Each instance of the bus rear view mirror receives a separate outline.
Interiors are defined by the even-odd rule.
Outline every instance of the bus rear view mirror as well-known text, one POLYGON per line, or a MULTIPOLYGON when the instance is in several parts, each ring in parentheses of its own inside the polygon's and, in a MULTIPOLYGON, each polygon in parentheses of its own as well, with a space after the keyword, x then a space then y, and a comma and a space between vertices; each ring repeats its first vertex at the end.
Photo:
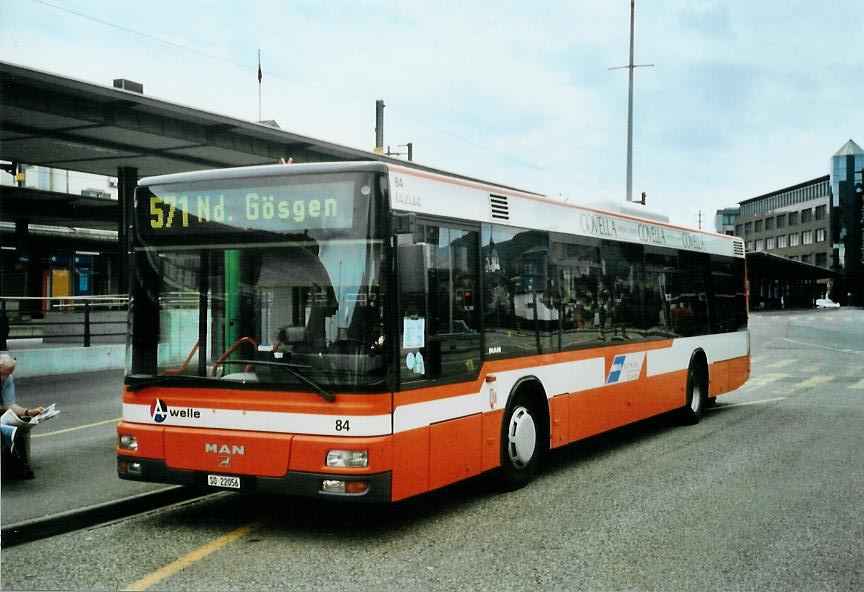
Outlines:
POLYGON ((404 295, 420 293, 426 293, 428 289, 428 264, 430 251, 428 243, 421 243, 417 244, 402 244, 398 246, 398 264, 400 293, 404 295))

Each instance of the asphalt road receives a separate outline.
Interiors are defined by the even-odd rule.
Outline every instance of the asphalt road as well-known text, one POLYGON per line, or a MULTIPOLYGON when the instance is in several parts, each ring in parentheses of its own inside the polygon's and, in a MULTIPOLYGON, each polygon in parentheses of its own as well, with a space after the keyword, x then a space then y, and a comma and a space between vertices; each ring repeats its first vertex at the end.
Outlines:
POLYGON ((553 452, 537 480, 518 492, 498 494, 483 477, 397 505, 373 508, 221 493, 109 524, 3 550, 2 589, 311 590, 452 590, 571 590, 859 590, 864 589, 864 516, 861 511, 864 475, 864 310, 830 310, 751 317, 754 376, 745 387, 725 397, 696 426, 680 427, 669 417, 657 418, 553 452))

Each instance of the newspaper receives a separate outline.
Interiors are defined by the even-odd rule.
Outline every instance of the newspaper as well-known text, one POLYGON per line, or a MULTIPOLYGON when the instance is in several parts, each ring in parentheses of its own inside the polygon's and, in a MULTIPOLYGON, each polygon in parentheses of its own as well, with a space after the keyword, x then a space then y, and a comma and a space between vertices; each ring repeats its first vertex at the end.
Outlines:
POLYGON ((7 409, 0 419, 0 423, 17 428, 22 428, 27 431, 34 426, 55 416, 61 412, 55 408, 56 404, 52 404, 45 408, 43 412, 36 416, 31 418, 22 419, 11 409, 7 409))

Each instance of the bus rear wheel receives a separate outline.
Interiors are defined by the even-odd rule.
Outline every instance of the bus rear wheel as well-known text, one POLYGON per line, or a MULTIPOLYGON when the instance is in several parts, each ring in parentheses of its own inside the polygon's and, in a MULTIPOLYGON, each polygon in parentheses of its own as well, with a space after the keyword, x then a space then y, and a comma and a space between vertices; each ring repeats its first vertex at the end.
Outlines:
POLYGON ((693 362, 688 369, 686 390, 687 394, 686 404, 681 410, 682 422, 686 425, 693 425, 698 423, 708 405, 708 395, 707 372, 701 363, 693 362))
POLYGON ((541 416, 527 398, 520 397, 514 400, 507 409, 502 426, 501 445, 501 459, 500 482, 506 490, 514 490, 522 487, 532 480, 536 470, 541 450, 541 444, 542 430, 538 424, 541 416))

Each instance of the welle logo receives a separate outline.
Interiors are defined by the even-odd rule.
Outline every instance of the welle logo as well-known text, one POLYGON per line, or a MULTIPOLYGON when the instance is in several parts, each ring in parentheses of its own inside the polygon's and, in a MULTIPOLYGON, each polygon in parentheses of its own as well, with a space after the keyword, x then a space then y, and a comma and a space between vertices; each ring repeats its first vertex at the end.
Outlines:
POLYGON ((163 423, 168 417, 175 418, 186 418, 199 419, 201 415, 200 411, 189 408, 178 409, 176 408, 169 408, 165 402, 157 398, 150 406, 150 414, 155 423, 163 423))

